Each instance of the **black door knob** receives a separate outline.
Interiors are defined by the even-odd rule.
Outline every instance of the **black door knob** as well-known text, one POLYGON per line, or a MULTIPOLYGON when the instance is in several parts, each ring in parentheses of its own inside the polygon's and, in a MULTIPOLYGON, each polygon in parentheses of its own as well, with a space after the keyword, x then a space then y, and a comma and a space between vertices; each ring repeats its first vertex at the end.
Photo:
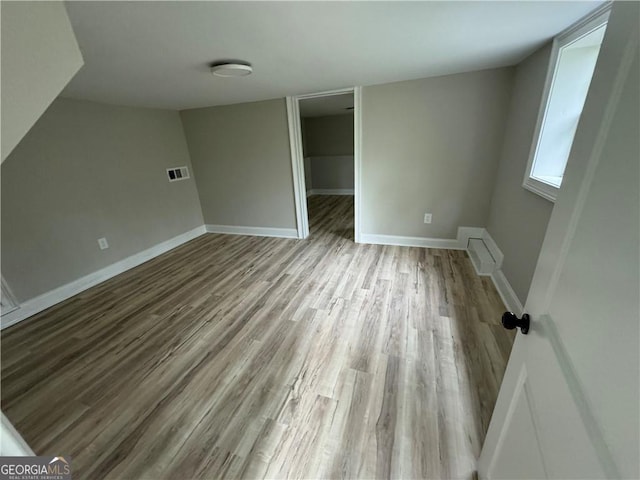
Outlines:
POLYGON ((514 313, 510 312, 505 312, 502 317, 502 325, 507 329, 513 329, 519 327, 523 334, 527 334, 529 330, 530 324, 530 318, 528 314, 524 313, 521 319, 517 317, 514 313))

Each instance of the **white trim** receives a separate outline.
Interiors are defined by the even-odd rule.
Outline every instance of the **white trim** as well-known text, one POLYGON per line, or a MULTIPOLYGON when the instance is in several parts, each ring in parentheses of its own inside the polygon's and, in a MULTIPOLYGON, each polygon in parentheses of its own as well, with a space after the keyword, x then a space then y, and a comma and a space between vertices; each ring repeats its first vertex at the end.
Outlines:
POLYGON ((459 244, 462 248, 466 249, 469 255, 477 274, 481 276, 491 276, 493 272, 500 269, 503 262, 504 256, 496 243, 485 228, 479 227, 459 227, 457 236, 459 244), (494 265, 491 272, 481 272, 478 265, 473 261, 478 259, 474 257, 469 249, 469 240, 473 238, 481 239, 493 260, 494 265))
POLYGON ((459 246, 463 249, 467 249, 469 238, 482 238, 484 234, 485 229, 481 227, 459 227, 457 233, 457 239, 459 246))
POLYGON ((4 413, 0 412, 0 456, 35 456, 34 452, 7 418, 4 413))
POLYGON ((352 93, 354 92, 354 87, 346 87, 346 88, 320 92, 314 93, 303 94, 293 97, 300 100, 304 99, 317 98, 321 97, 338 95, 352 93))
POLYGON ((354 96, 354 239, 356 243, 362 242, 362 225, 361 221, 362 215, 362 135, 363 129, 362 118, 362 87, 357 86, 353 88, 354 96))
POLYGON ((560 334, 557 329, 556 322, 548 315, 541 315, 536 322, 536 329, 547 338, 553 349, 557 361, 578 412, 601 465, 607 478, 622 478, 602 430, 580 380, 575 367, 560 334))
MULTIPOLYGON (((524 307, 501 269, 504 257, 498 246, 489 233, 485 228, 471 227, 459 227, 458 232, 458 241, 461 247, 468 250, 468 240, 471 238, 479 238, 483 240, 485 245, 489 251, 495 262, 495 269, 490 275, 496 289, 507 309, 521 316, 524 311, 524 307)), ((478 272, 478 267, 471 261, 478 275, 487 276, 487 274, 478 272)))
MULTIPOLYGON (((522 185, 525 189, 542 197, 554 203, 555 203, 559 189, 559 188, 540 181, 535 178, 530 176, 531 171, 531 167, 529 164, 525 173, 525 178, 522 185)), ((533 163, 534 154, 529 161, 533 163)))
POLYGON ((520 316, 524 313, 524 308, 503 272, 501 269, 497 269, 492 273, 491 278, 500 297, 508 310, 520 316))
POLYGON ((55 289, 40 295, 21 304, 19 309, 3 316, 0 324, 0 328, 4 329, 51 307, 98 284, 137 266, 206 233, 205 226, 200 226, 154 246, 110 265, 55 289))
POLYGON ((237 235, 289 238, 298 239, 298 231, 293 228, 281 228, 263 227, 241 226, 219 225, 206 224, 206 231, 209 233, 237 235))
POLYGON ((496 269, 496 263, 487 246, 484 239, 480 238, 470 238, 466 250, 473 266, 478 276, 490 276, 496 269))
POLYGON ((292 169, 297 231, 297 238, 304 239, 309 235, 309 231, 308 216, 306 198, 306 185, 304 171, 304 161, 300 117, 298 97, 286 97, 286 102, 292 169))
POLYGON ((354 209, 355 216, 354 223, 355 242, 360 243, 360 230, 361 226, 360 219, 361 144, 362 132, 361 97, 361 87, 350 87, 343 89, 286 97, 286 101, 292 170, 294 192, 294 199, 296 212, 297 238, 304 239, 309 235, 308 215, 306 197, 310 195, 305 186, 304 169, 304 162, 300 116, 299 101, 303 99, 315 98, 349 93, 353 93, 354 97, 354 209))
POLYGON ((574 41, 578 38, 599 27, 607 21, 613 2, 607 2, 562 32, 553 39, 552 50, 549 61, 534 133, 522 184, 522 187, 550 201, 555 203, 559 188, 531 176, 537 150, 539 145, 547 111, 550 100, 558 62, 560 49, 574 41))
POLYGON ((602 20, 598 18, 606 14, 608 18, 614 2, 611 0, 606 2, 579 20, 574 24, 568 27, 557 35, 556 38, 561 39, 569 43, 571 43, 580 37, 584 36, 586 34, 581 30, 585 29, 594 30, 603 24, 602 20))
POLYGON ((384 245, 416 247, 459 250, 464 250, 466 247, 461 247, 457 239, 447 239, 420 237, 401 236, 374 234, 361 234, 361 243, 384 245))
MULTIPOLYGON (((530 392, 526 387, 527 373, 526 364, 523 363, 517 379, 513 394, 510 400, 506 415, 505 414, 504 425, 508 427, 512 422, 518 402, 521 398, 521 395, 524 395, 524 399, 531 405, 533 403, 530 392)), ((491 459, 486 471, 486 474, 482 473, 480 478, 483 480, 493 478, 493 471, 495 467, 495 463, 504 446, 505 439, 508 428, 504 428, 500 431, 495 448, 495 453, 491 459)), ((540 447, 538 430, 533 418, 531 418, 533 426, 533 432, 539 451, 542 452, 540 447)), ((547 469, 543 459, 543 468, 545 473, 545 477, 548 478, 547 469)))
POLYGON ((307 191, 307 197, 313 195, 354 195, 354 189, 312 189, 307 191))
MULTIPOLYGON (((379 234, 362 234, 362 243, 389 245, 419 247, 449 249, 460 250, 466 250, 469 238, 479 238, 484 239, 489 236, 484 227, 458 227, 456 239, 446 239, 423 237, 416 237, 379 234)), ((501 263, 503 256, 491 238, 492 245, 494 245, 501 263)), ((492 255, 494 254, 488 246, 492 255)))
POLYGON ((496 268, 498 269, 502 266, 504 255, 486 229, 482 227, 459 227, 457 237, 460 247, 467 248, 469 238, 479 238, 483 240, 496 263, 496 268))
POLYGON ((20 306, 16 298, 4 277, 0 275, 1 283, 1 288, 2 308, 0 312, 2 316, 10 313, 20 308, 20 306))
POLYGON ((503 254, 494 240, 486 229, 483 229, 482 235, 481 237, 488 249, 496 264, 496 269, 500 269, 503 263, 504 258, 503 254))
POLYGON ((531 145, 522 183, 522 187, 552 202, 555 202, 555 194, 544 187, 543 183, 531 178, 531 174, 534 160, 539 143, 549 101, 554 76, 558 59, 558 55, 559 49, 557 45, 557 36, 553 41, 552 49, 549 60, 539 108, 534 131, 532 145, 531 145))

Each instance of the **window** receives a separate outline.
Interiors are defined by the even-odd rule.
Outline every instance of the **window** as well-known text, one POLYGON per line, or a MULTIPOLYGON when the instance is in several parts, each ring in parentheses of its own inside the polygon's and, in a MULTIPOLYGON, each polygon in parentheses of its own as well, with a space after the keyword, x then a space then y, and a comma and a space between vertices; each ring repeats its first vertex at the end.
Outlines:
POLYGON ((608 4, 555 38, 535 135, 525 176, 523 186, 549 200, 554 201, 562 182, 565 169, 578 124, 585 102, 606 28, 610 6, 608 4))

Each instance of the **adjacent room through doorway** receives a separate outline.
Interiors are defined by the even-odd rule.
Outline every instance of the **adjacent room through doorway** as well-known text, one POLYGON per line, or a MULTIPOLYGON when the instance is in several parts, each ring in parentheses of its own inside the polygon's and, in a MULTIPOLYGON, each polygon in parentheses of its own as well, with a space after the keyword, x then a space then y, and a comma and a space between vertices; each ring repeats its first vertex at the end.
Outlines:
POLYGON ((354 110, 354 93, 350 92, 333 95, 308 98, 299 101, 300 119, 304 165, 304 177, 310 232, 311 236, 323 223, 330 222, 335 232, 348 239, 354 239, 354 110))

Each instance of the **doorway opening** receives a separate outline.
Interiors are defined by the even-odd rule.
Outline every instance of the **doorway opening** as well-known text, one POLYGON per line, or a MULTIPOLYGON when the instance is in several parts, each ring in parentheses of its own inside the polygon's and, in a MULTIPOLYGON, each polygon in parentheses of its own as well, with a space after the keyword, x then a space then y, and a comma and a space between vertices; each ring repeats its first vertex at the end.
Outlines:
POLYGON ((345 218, 344 225, 338 227, 341 234, 358 242, 360 238, 360 140, 361 136, 360 97, 360 87, 293 97, 286 97, 293 173, 298 238, 307 238, 314 229, 314 222, 318 223, 326 212, 335 208, 351 218, 345 218))

